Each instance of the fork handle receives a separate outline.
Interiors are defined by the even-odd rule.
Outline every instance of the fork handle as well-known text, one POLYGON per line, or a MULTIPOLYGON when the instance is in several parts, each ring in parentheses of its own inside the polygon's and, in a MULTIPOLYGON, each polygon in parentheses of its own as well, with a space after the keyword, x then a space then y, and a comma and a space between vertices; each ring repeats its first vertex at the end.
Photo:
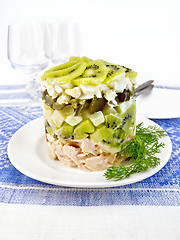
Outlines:
POLYGON ((135 96, 138 97, 139 95, 147 93, 153 89, 154 85, 150 84, 152 85, 145 86, 147 87, 141 88, 141 89, 137 91, 135 89, 135 96))
POLYGON ((137 92, 147 87, 153 83, 154 81, 155 80, 151 80, 147 81, 140 85, 135 89, 135 92, 137 92))

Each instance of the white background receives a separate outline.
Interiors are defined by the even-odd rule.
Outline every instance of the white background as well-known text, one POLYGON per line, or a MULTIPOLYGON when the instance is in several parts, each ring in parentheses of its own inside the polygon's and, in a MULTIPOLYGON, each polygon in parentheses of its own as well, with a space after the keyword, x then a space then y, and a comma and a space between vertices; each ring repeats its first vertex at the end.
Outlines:
POLYGON ((148 1, 138 0, 135 1, 131 0, 75 0, 33 0, 29 1, 21 0, 0 0, 0 71, 1 75, 0 84, 25 82, 25 79, 23 75, 10 68, 6 53, 7 31, 7 25, 13 23, 39 21, 45 21, 50 23, 64 21, 80 23, 83 50, 82 54, 92 58, 100 58, 131 67, 138 72, 138 83, 145 81, 149 79, 154 79, 157 85, 180 86, 180 73, 179 69, 180 61, 180 1, 176 0, 152 0, 148 1))

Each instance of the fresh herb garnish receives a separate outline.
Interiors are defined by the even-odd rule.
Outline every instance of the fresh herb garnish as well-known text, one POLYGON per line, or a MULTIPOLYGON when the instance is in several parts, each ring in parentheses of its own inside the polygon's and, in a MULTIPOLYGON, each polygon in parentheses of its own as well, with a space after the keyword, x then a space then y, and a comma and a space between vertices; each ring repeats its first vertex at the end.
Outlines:
POLYGON ((108 179, 112 179, 116 181, 126 178, 135 173, 138 173, 146 170, 149 168, 153 168, 160 164, 160 158, 156 157, 155 155, 156 153, 160 153, 160 149, 164 147, 164 143, 159 143, 159 138, 164 137, 162 136, 167 136, 167 133, 163 130, 161 129, 157 126, 153 126, 143 127, 143 123, 141 123, 136 126, 136 134, 133 139, 127 142, 122 143, 121 145, 121 149, 117 154, 118 157, 128 161, 133 160, 133 163, 129 166, 124 166, 123 164, 117 167, 113 166, 107 169, 104 175, 108 179))

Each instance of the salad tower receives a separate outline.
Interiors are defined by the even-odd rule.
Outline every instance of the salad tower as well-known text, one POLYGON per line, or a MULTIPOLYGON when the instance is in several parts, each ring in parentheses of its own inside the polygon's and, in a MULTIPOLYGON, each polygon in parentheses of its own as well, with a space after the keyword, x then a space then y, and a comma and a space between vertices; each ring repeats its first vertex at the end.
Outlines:
POLYGON ((121 164, 122 159, 117 157, 117 152, 121 149, 120 145, 124 142, 132 139, 135 133, 135 126, 136 110, 134 97, 135 93, 136 72, 127 67, 107 62, 103 60, 92 60, 86 57, 71 57, 68 62, 50 69, 43 74, 42 79, 42 93, 44 118, 47 144, 50 158, 61 161, 65 165, 71 167, 77 167, 84 170, 95 171, 104 170, 111 166, 117 166, 121 164))

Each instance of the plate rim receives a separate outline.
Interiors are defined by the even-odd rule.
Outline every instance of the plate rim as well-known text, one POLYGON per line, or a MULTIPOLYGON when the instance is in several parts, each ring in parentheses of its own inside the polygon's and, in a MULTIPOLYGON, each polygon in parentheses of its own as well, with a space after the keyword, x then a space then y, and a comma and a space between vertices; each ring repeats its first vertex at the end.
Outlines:
MULTIPOLYGON (((90 188, 104 188, 123 186, 142 181, 152 176, 158 172, 166 165, 170 158, 172 151, 172 143, 170 138, 168 134, 166 137, 165 136, 168 145, 168 151, 166 159, 166 161, 160 163, 157 167, 148 169, 147 171, 133 174, 133 177, 132 177, 118 181, 108 180, 104 177, 104 181, 103 184, 98 182, 94 183, 90 182, 90 183, 85 182, 85 184, 82 182, 73 182, 69 181, 69 182, 56 179, 48 179, 45 177, 39 176, 41 177, 37 176, 32 172, 30 172, 25 169, 20 165, 18 165, 18 163, 13 155, 11 149, 19 134, 26 128, 30 127, 30 125, 34 125, 37 121, 42 121, 43 124, 43 116, 40 117, 35 119, 31 121, 24 125, 15 132, 9 141, 7 151, 9 159, 11 163, 18 171, 27 176, 33 179, 37 180, 41 182, 64 187, 90 188), (141 179, 139 179, 139 174, 144 175, 146 176, 141 179)), ((76 171, 80 171, 79 173, 83 174, 94 175, 101 175, 106 171, 92 172, 87 172, 76 169, 76 171)), ((142 121, 144 120, 148 122, 153 123, 153 125, 159 126, 162 130, 163 128, 156 123, 146 117, 142 116, 143 115, 138 115, 142 121)), ((72 168, 63 167, 67 170, 72 170, 72 168)), ((166 148, 163 148, 163 150, 167 150, 166 148)), ((43 135, 39 137, 39 138, 44 136, 43 135)), ((45 134, 44 137, 45 139, 45 134)))

